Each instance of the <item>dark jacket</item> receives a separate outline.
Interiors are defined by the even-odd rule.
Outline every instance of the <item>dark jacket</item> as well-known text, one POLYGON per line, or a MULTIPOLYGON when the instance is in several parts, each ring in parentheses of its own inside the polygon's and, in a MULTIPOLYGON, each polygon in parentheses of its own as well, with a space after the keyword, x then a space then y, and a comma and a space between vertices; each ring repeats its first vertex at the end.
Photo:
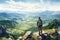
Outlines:
POLYGON ((38 20, 37 22, 37 26, 42 26, 42 20, 38 20))

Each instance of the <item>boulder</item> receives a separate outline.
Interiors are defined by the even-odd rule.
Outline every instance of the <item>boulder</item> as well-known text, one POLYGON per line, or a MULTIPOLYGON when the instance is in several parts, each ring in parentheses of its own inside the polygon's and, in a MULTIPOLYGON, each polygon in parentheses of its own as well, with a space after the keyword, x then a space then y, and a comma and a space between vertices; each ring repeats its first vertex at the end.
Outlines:
POLYGON ((5 37, 9 38, 9 35, 6 31, 6 30, 5 26, 1 25, 0 26, 0 37, 6 36, 5 37))
POLYGON ((32 40, 32 32, 31 31, 27 31, 25 35, 23 36, 23 40, 32 40))

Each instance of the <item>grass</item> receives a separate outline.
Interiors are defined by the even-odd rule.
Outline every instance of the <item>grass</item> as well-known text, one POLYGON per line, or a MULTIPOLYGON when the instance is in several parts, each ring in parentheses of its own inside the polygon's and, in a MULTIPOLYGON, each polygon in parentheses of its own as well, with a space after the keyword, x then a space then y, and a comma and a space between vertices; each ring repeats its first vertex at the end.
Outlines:
MULTIPOLYGON (((19 36, 24 36, 24 34, 28 31, 32 31, 33 32, 33 36, 31 37, 34 37, 35 40, 37 40, 37 35, 34 33, 39 33, 36 31, 38 31, 36 23, 36 21, 32 21, 26 22, 28 21, 22 21, 18 20, 16 21, 20 23, 15 25, 17 26, 14 28, 9 28, 8 27, 7 32, 15 37, 16 40, 19 36)), ((52 29, 46 29, 42 30, 48 33, 48 34, 52 34, 53 33, 52 29)), ((48 25, 46 24, 44 24, 43 27, 44 29, 44 26, 48 25)), ((8 40, 5 38, 1 39, 4 40, 8 40)), ((60 28, 57 29, 60 30, 60 28)), ((52 37, 53 37, 53 36, 52 35, 52 37)))

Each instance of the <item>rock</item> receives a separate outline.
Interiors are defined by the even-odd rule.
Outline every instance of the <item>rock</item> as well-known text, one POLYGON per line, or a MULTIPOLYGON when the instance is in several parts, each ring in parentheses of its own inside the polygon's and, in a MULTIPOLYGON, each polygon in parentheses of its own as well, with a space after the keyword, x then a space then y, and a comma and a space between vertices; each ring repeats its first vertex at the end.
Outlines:
POLYGON ((40 36, 38 36, 38 40, 42 40, 42 37, 40 36))
POLYGON ((58 34, 58 40, 60 40, 60 31, 58 31, 59 36, 58 34))
POLYGON ((17 40, 22 40, 22 39, 21 35, 17 40))
POLYGON ((49 36, 46 32, 45 34, 43 34, 39 36, 38 35, 38 40, 51 40, 50 34, 49 36))
POLYGON ((28 35, 26 39, 24 40, 33 40, 31 35, 28 35))
POLYGON ((0 25, 0 35, 4 33, 5 31, 6 33, 6 29, 2 26, 4 25, 0 25))
POLYGON ((32 32, 31 31, 27 31, 25 35, 30 35, 32 32))
POLYGON ((25 35, 23 37, 24 40, 32 40, 32 32, 31 31, 27 31, 25 35))
POLYGON ((14 40, 12 38, 8 38, 8 40, 14 40))
POLYGON ((60 31, 55 30, 55 31, 52 35, 56 37, 55 39, 58 40, 60 40, 60 31))
MULTIPOLYGON (((52 40, 52 39, 49 33, 45 32, 45 30, 43 30, 42 33, 43 34, 39 36, 38 32, 33 33, 33 36, 34 40, 39 40, 40 37, 40 40, 52 40)), ((48 32, 49 32, 49 31, 48 30, 48 32)))
POLYGON ((58 31, 58 34, 60 34, 60 31, 58 31))
POLYGON ((9 35, 6 31, 6 29, 4 25, 0 25, 0 37, 6 36, 5 37, 9 38, 9 35))
POLYGON ((0 28, 0 36, 3 32, 0 28))
POLYGON ((11 36, 7 39, 9 40, 13 40, 15 39, 11 36))

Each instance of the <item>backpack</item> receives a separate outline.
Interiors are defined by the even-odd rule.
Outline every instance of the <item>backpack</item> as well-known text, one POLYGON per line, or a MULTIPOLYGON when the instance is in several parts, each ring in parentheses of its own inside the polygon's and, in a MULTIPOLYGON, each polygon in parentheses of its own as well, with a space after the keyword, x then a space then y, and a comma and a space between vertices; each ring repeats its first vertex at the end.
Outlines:
POLYGON ((37 25, 40 26, 42 26, 42 22, 43 21, 39 20, 37 25))

